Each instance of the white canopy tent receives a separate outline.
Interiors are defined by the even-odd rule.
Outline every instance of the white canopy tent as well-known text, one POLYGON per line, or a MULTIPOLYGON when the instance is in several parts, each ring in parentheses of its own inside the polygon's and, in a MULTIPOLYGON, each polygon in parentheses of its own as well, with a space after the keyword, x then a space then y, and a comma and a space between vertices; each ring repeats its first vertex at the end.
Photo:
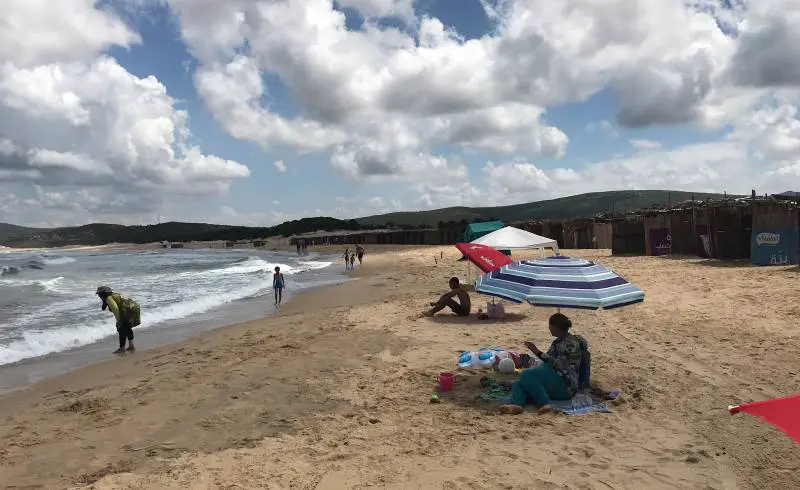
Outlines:
MULTIPOLYGON (((559 254, 559 248, 556 240, 545 237, 515 227, 507 226, 500 229, 473 240, 471 243, 486 245, 499 250, 539 249, 544 256, 544 249, 551 248, 556 256, 559 254)), ((471 271, 468 265, 467 275, 468 281, 471 281, 471 271)), ((481 273, 476 267, 476 276, 481 273)))
POLYGON ((558 241, 510 226, 507 226, 476 239, 471 242, 472 243, 485 245, 500 250, 529 249, 541 249, 552 248, 555 254, 559 254, 558 241))

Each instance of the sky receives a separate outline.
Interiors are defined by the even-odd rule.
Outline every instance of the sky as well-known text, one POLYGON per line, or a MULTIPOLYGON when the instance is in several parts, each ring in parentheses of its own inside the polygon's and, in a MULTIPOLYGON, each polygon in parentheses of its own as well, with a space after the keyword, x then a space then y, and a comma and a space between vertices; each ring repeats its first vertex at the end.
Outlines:
POLYGON ((266 226, 307 216, 356 217, 387 212, 464 205, 490 206, 534 201, 594 191, 633 189, 660 189, 738 193, 769 193, 800 189, 800 28, 800 0, 147 0, 3 0, 0 17, 0 221, 29 226, 58 226, 102 222, 142 224, 173 220, 266 226))

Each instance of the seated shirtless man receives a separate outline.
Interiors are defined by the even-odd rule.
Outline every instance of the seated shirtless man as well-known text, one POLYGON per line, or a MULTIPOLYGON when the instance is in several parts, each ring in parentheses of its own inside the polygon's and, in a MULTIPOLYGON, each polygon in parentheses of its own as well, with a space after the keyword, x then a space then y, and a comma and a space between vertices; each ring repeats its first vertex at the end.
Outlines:
POLYGON ((448 306, 457 316, 469 316, 471 308, 471 301, 469 295, 465 289, 461 286, 457 277, 452 277, 449 282, 450 291, 441 296, 439 300, 435 302, 431 302, 432 309, 427 311, 422 315, 430 317, 448 306), (456 295, 459 301, 455 301, 456 295))

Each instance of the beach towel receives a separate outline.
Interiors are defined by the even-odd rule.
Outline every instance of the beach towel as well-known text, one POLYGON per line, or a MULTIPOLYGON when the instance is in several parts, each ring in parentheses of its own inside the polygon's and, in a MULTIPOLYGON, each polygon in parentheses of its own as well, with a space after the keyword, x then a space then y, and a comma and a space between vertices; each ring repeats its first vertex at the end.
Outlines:
MULTIPOLYGON (((591 413, 611 413, 611 409, 602 401, 615 398, 619 396, 619 392, 601 392, 597 390, 584 390, 587 391, 596 391, 595 396, 585 392, 578 393, 571 400, 557 401, 553 401, 553 405, 554 411, 568 415, 576 416, 591 413)), ((480 399, 486 401, 499 401, 504 404, 511 403, 511 388, 512 382, 496 380, 488 377, 484 377, 479 381, 483 389, 477 396, 480 399)))

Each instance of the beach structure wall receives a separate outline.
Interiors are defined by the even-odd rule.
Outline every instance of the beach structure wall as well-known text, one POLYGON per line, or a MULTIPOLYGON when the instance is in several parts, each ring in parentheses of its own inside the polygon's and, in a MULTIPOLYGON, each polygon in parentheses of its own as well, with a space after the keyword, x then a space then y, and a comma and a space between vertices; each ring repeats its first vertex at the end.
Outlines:
POLYGON ((372 230, 342 231, 320 232, 294 236, 288 240, 291 247, 304 242, 308 245, 347 245, 352 244, 371 245, 439 245, 454 244, 460 241, 463 237, 462 231, 456 228, 445 228, 439 229, 391 230, 392 229, 372 230))
POLYGON ((646 252, 645 239, 645 227, 644 220, 640 217, 632 217, 624 219, 618 220, 612 223, 612 255, 644 255, 646 252))
POLYGON ((545 236, 543 229, 543 221, 520 221, 510 223, 509 225, 541 236, 545 236))
POLYGON ((645 234, 645 255, 652 256, 670 255, 672 253, 671 220, 671 215, 666 212, 656 212, 658 213, 644 215, 643 223, 645 234))
POLYGON ((751 258, 752 210, 751 206, 709 206, 707 210, 711 233, 712 257, 725 260, 751 258))
POLYGON ((751 261, 757 265, 796 265, 800 263, 800 206, 794 206, 789 203, 783 203, 779 205, 775 203, 765 203, 753 202, 752 212, 751 261))
POLYGON ((594 247, 600 249, 612 249, 613 245, 613 224, 610 222, 593 222, 593 235, 595 239, 594 247))
POLYGON ((676 255, 697 255, 698 245, 699 242, 694 223, 694 213, 692 209, 678 209, 670 213, 670 228, 671 234, 670 238, 671 254, 676 255))
POLYGON ((709 213, 707 208, 694 208, 692 211, 692 219, 696 237, 695 244, 695 255, 705 258, 710 258, 714 256, 713 251, 713 246, 711 238, 711 228, 709 218, 709 213))
POLYGON ((593 237, 595 236, 594 229, 594 224, 592 219, 570 219, 562 221, 563 235, 563 248, 568 248, 585 249, 594 248, 593 237))
POLYGON ((560 221, 551 220, 553 221, 546 221, 542 222, 542 231, 541 236, 542 236, 556 240, 557 243, 560 249, 565 248, 564 229, 563 223, 560 221))

